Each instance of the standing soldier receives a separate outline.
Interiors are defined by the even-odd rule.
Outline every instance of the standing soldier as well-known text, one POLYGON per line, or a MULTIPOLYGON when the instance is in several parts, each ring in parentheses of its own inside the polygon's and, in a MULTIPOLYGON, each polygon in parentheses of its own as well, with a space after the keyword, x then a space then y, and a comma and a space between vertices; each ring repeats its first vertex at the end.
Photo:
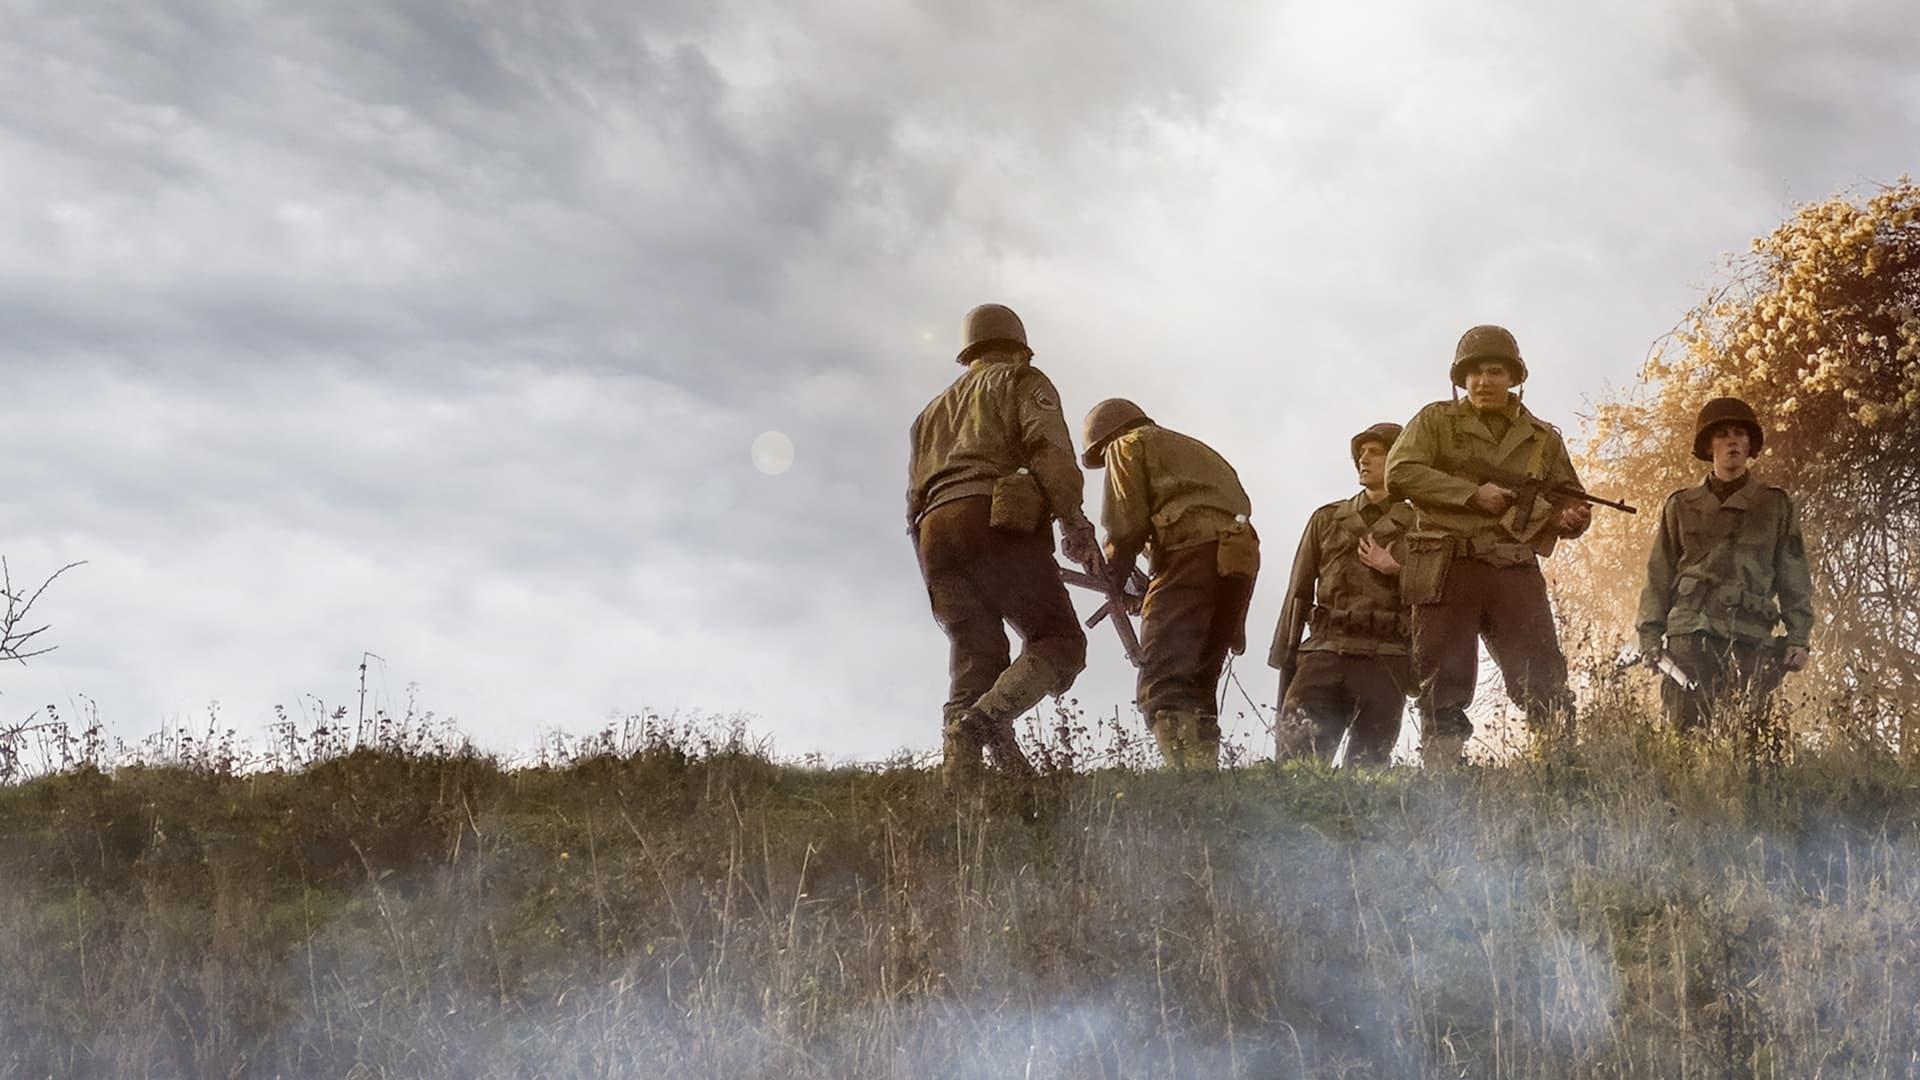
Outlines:
POLYGON ((1707 725, 1715 708, 1729 703, 1741 712, 1748 737, 1772 738, 1767 706, 1785 671, 1799 671, 1807 664, 1813 616, 1811 580, 1796 508, 1785 490, 1753 479, 1748 466, 1764 446, 1764 432, 1749 404, 1725 396, 1705 403, 1698 415, 1692 454, 1713 466, 1701 485, 1676 491, 1666 500, 1648 563, 1648 579, 1639 604, 1639 643, 1649 665, 1669 657, 1694 685, 1687 689, 1671 676, 1662 680, 1661 692, 1667 718, 1678 730, 1691 731, 1707 725), (1774 637, 1776 624, 1784 627, 1784 637, 1774 637))
POLYGON ((1309 753, 1330 762, 1344 734, 1350 730, 1348 758, 1357 763, 1386 765, 1398 740, 1406 695, 1413 687, 1408 656, 1409 619, 1399 594, 1400 561, 1415 515, 1411 505, 1390 496, 1386 484, 1387 454, 1402 430, 1399 424, 1378 423, 1352 437, 1349 450, 1363 491, 1350 498, 1325 504, 1311 515, 1300 542, 1268 663, 1281 671, 1281 692, 1276 730, 1276 754, 1281 760, 1309 753))
POLYGON ((1012 721, 1047 695, 1065 693, 1085 664, 1086 639, 1054 563, 1051 520, 1061 521, 1068 556, 1086 565, 1096 553, 1093 528, 1082 510, 1082 480, 1056 390, 1032 361, 1023 325, 1012 309, 987 303, 969 311, 964 321, 961 376, 926 407, 912 426, 907 518, 935 619, 950 638, 950 694, 944 709, 943 770, 949 782, 969 782, 979 775, 983 747, 1001 770, 1023 776, 1033 772, 1014 735, 1012 721), (1011 623, 1025 643, 1015 661, 1003 623, 1011 623))
POLYGON ((1141 551, 1150 547, 1151 580, 1142 602, 1141 655, 1137 686, 1138 702, 1165 762, 1173 768, 1212 770, 1218 767, 1220 733, 1215 695, 1227 654, 1245 651, 1245 620, 1259 563, 1258 540, 1249 520, 1251 504, 1232 466, 1201 441, 1154 424, 1135 403, 1111 398, 1096 405, 1085 418, 1083 464, 1107 470, 1103 522, 1107 535, 1105 558, 1116 587, 1128 578, 1141 551))
POLYGON ((1551 730, 1556 720, 1570 730, 1573 702, 1538 556, 1551 554, 1558 539, 1579 537, 1591 522, 1591 507, 1571 499, 1538 497, 1536 486, 1520 477, 1578 490, 1579 482, 1559 430, 1532 416, 1512 389, 1526 381, 1528 371, 1513 335, 1501 326, 1482 325, 1469 329, 1458 342, 1450 374, 1457 396, 1422 408, 1393 446, 1387 465, 1389 490, 1414 504, 1416 520, 1402 574, 1403 597, 1411 606, 1413 668, 1424 708, 1423 755, 1430 761, 1457 761, 1474 728, 1465 711, 1475 693, 1479 638, 1503 673, 1508 696, 1524 710, 1529 727, 1538 734, 1551 730), (1489 480, 1491 469, 1509 482, 1489 480))

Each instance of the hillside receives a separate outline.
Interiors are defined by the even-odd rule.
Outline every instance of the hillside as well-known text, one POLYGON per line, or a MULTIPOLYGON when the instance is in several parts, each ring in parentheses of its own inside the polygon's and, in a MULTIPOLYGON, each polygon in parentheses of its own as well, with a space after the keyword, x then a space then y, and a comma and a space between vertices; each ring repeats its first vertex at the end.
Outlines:
POLYGON ((911 763, 830 770, 775 763, 742 739, 655 730, 628 746, 592 745, 548 764, 512 768, 460 749, 394 740, 279 771, 239 772, 207 756, 107 771, 85 766, 0 791, 0 1076, 1314 1076, 1910 1076, 1920 1069, 1920 770, 1834 738, 1773 772, 1744 769, 1725 746, 1686 747, 1621 715, 1597 714, 1584 743, 1497 768, 1369 773, 1260 765, 1208 779, 1109 769, 953 798, 911 763))

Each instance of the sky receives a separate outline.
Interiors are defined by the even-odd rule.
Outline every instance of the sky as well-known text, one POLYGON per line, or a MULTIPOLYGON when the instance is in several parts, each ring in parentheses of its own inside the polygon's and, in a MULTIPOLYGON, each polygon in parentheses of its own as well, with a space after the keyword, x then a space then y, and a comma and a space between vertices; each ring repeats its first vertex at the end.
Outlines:
MULTIPOLYGON (((1097 399, 1123 395, 1232 460, 1251 494, 1268 555, 1237 674, 1261 704, 1274 694, 1265 656, 1293 543, 1312 508, 1353 491, 1348 435, 1444 396, 1453 340, 1480 321, 1510 326, 1529 360, 1528 406, 1575 435, 1591 401, 1632 387, 1643 358, 1740 251, 1804 202, 1898 178, 1920 145, 1920 34, 1901 3, 1639 2, 1609 6, 1391 2, 1188 6, 1106 3, 455 2, 0 0, 0 426, 0 546, 17 589, 79 559, 34 611, 58 651, 0 671, 0 726, 91 709, 123 740, 179 724, 261 730, 279 705, 296 717, 358 702, 358 665, 368 661, 368 708, 433 710, 488 748, 511 752, 636 713, 747 717, 778 752, 863 760, 936 747, 947 657, 902 527, 908 424, 952 378, 962 314, 984 300, 1015 306, 1074 426, 1097 399)), ((1103 627, 1073 697, 1091 714, 1130 713, 1131 669, 1103 627)), ((1228 734, 1263 746, 1257 722, 1238 718, 1228 734)))

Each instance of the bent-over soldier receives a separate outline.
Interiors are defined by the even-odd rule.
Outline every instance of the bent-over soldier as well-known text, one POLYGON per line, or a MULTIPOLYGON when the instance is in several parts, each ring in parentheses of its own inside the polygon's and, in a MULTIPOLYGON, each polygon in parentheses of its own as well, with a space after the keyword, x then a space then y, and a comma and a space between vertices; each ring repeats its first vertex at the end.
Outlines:
POLYGON ((1057 391, 1032 361, 1023 324, 1009 307, 986 303, 967 313, 959 361, 966 371, 924 409, 912 427, 907 514, 934 617, 950 639, 950 693, 944 709, 943 740, 944 772, 950 782, 976 778, 984 747, 1002 770, 1024 775, 1033 770, 1015 739, 1012 721, 1047 695, 1065 693, 1085 664, 1086 639, 1054 563, 1053 519, 1061 522, 1067 555, 1085 565, 1096 553, 1094 531, 1082 508, 1082 481, 1057 391), (1025 642, 1017 659, 1011 658, 1007 622, 1025 642))
POLYGON ((1524 383, 1529 371, 1512 334, 1500 326, 1483 325, 1470 328, 1458 342, 1450 374, 1456 398, 1427 405, 1412 419, 1393 447, 1386 467, 1389 490, 1413 503, 1417 517, 1402 575, 1403 596, 1411 606, 1412 658, 1423 712, 1423 755, 1430 761, 1456 761, 1474 729, 1466 711, 1475 693, 1479 639, 1501 670, 1509 697, 1524 710, 1529 727, 1540 734, 1560 725, 1571 730, 1573 704, 1539 559, 1551 553, 1559 539, 1579 537, 1591 523, 1591 507, 1573 499, 1521 496, 1519 488, 1487 479, 1487 470, 1578 490, 1580 483, 1559 430, 1535 417, 1512 389, 1524 383))
POLYGON ((1666 500, 1648 561, 1647 580, 1639 604, 1639 644, 1649 665, 1668 656, 1695 684, 1690 691, 1670 676, 1662 679, 1661 692, 1668 722, 1683 732, 1704 728, 1720 708, 1733 707, 1747 736, 1771 738, 1770 698, 1786 672, 1801 670, 1808 661, 1813 615, 1811 578, 1796 506, 1785 490, 1754 478, 1749 465, 1764 447, 1764 433, 1751 406, 1738 398, 1722 397, 1707 402, 1698 413, 1692 454, 1713 466, 1700 485, 1675 491, 1666 500))
POLYGON ((1220 733, 1215 694, 1228 652, 1245 651, 1245 620, 1259 564, 1258 539, 1250 523, 1251 503, 1230 463, 1198 439, 1156 425, 1130 400, 1110 399, 1097 404, 1085 419, 1083 464, 1107 470, 1103 514, 1108 568, 1116 584, 1126 581, 1143 549, 1150 555, 1150 583, 1141 604, 1141 652, 1137 686, 1138 703, 1164 760, 1170 767, 1206 770, 1218 768, 1220 733))
POLYGON ((1310 754, 1329 762, 1348 731, 1348 760, 1358 764, 1387 764, 1399 737, 1406 695, 1414 689, 1408 656, 1409 619, 1398 588, 1405 537, 1416 517, 1410 504, 1390 496, 1385 483, 1388 452, 1403 428, 1396 423, 1378 423, 1353 436, 1348 447, 1363 491, 1318 508, 1310 517, 1301 538, 1268 663, 1282 672, 1276 727, 1276 751, 1280 760, 1310 754))

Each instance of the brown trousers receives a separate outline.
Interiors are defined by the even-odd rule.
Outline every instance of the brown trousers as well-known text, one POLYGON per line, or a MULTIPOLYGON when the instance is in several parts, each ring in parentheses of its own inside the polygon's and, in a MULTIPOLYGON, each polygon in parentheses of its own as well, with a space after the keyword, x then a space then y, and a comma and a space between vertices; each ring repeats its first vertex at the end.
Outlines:
POLYGON ((1399 738, 1407 691, 1413 689, 1409 662, 1406 656, 1353 655, 1327 651, 1302 652, 1281 707, 1282 741, 1291 752, 1307 748, 1293 740, 1303 735, 1315 757, 1330 762, 1348 725, 1353 729, 1347 757, 1356 764, 1386 765, 1399 738))
MULTIPOLYGON (((1038 676, 1052 693, 1064 692, 1085 665, 1086 637, 1058 573, 1050 527, 1025 535, 989 525, 990 497, 980 496, 955 500, 932 509, 920 521, 918 535, 919 561, 934 617, 950 639, 950 694, 943 711, 948 726, 1003 682, 1008 687, 1031 685, 1038 676), (1011 624, 1025 642, 1017 662, 1012 659, 1005 624, 1011 624)), ((1007 697, 1033 697, 1024 691, 1007 697)), ((1011 720, 1014 716, 991 716, 995 720, 1011 720)))
POLYGON ((1543 577, 1536 562, 1500 568, 1474 558, 1452 558, 1440 602, 1412 607, 1412 663, 1420 691, 1425 735, 1470 736, 1474 727, 1466 713, 1477 688, 1478 641, 1482 638, 1504 677, 1508 697, 1524 710, 1529 726, 1541 732, 1556 722, 1571 726, 1573 705, 1565 659, 1560 648, 1543 577))
POLYGON ((1160 710, 1189 710, 1203 715, 1202 737, 1218 737, 1216 692, 1228 652, 1244 652, 1246 619, 1255 579, 1238 575, 1221 576, 1216 569, 1218 542, 1210 542, 1159 555, 1154 558, 1150 583, 1142 603, 1141 660, 1137 683, 1138 705, 1150 726, 1160 710))
POLYGON ((1664 650, 1696 683, 1696 690, 1686 691, 1670 678, 1661 677, 1661 695, 1665 714, 1671 726, 1683 732, 1707 728, 1717 716, 1737 717, 1742 735, 1764 734, 1770 727, 1771 699, 1785 675, 1780 655, 1772 644, 1745 640, 1731 641, 1701 632, 1670 637, 1664 650))

